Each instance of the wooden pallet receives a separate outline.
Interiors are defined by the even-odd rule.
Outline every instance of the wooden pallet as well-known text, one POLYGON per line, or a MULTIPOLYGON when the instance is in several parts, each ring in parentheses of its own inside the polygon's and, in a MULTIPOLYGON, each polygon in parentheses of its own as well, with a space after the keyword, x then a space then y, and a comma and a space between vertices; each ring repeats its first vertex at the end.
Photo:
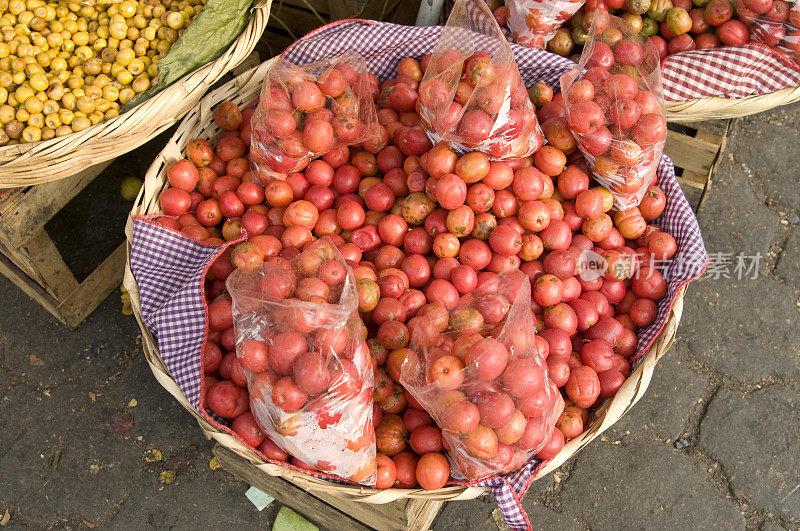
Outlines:
POLYGON ((121 283, 126 257, 125 245, 121 244, 92 272, 82 282, 78 282, 51 238, 45 230, 45 224, 52 218, 75 196, 100 174, 110 162, 106 162, 86 169, 68 178, 27 188, 13 189, 0 195, 0 272, 67 326, 75 328, 121 283))
POLYGON ((712 181, 713 173, 720 159, 725 147, 727 135, 733 120, 717 120, 719 121, 678 124, 670 124, 665 149, 665 153, 670 157, 675 167, 677 178, 695 208, 699 208, 704 201, 712 181))
POLYGON ((226 447, 217 444, 213 450, 216 459, 223 468, 241 480, 269 494, 281 503, 290 507, 323 529, 359 530, 374 529, 381 531, 424 531, 428 529, 445 502, 414 499, 400 500, 391 503, 378 505, 344 500, 328 494, 316 492, 307 492, 285 479, 271 476, 259 470, 248 461, 226 447))
POLYGON ((414 25, 421 0, 275 0, 272 5, 267 27, 259 47, 263 57, 271 57, 280 53, 293 42, 315 29, 333 21, 354 18, 381 20, 400 24, 414 25))

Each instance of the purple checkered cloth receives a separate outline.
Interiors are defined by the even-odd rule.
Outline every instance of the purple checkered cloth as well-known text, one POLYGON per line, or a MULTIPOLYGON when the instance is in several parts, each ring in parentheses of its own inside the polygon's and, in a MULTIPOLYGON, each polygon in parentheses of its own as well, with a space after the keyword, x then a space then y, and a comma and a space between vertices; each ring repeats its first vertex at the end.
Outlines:
MULTIPOLYGON (((143 320, 158 341, 161 358, 189 400, 198 410, 202 375, 200 349, 205 339, 206 311, 203 295, 204 273, 211 262, 225 247, 209 247, 151 223, 148 219, 140 218, 135 221, 131 257, 131 268, 139 287, 143 320)), ((365 57, 372 72, 382 79, 390 77, 403 56, 420 56, 433 50, 441 27, 411 27, 360 21, 346 21, 326 26, 306 36, 287 50, 283 57, 299 65, 338 55, 348 50, 356 50, 365 57)), ((676 294, 683 285, 699 277, 707 266, 708 258, 696 218, 682 192, 669 159, 664 155, 658 169, 659 184, 667 196, 667 209, 656 222, 676 238, 679 248, 674 264, 665 274, 668 281, 668 295, 659 304, 658 318, 654 324, 640 331, 638 352, 632 362, 637 363, 667 321, 676 294)), ((482 480, 472 485, 491 487, 508 525, 515 530, 530 529, 530 523, 520 501, 535 478, 540 461, 533 459, 521 469, 505 476, 482 480)), ((549 53, 511 44, 525 84, 544 82, 556 85, 559 75, 575 66, 572 62, 549 53)))
POLYGON ((186 236, 150 223, 148 217, 140 216, 135 222, 131 248, 130 265, 140 291, 142 318, 147 327, 157 340, 160 355, 171 375, 192 405, 200 411, 201 378, 202 370, 200 352, 206 336, 206 307, 204 295, 204 285, 205 273, 209 264, 233 242, 218 246, 210 246, 195 241, 186 236))

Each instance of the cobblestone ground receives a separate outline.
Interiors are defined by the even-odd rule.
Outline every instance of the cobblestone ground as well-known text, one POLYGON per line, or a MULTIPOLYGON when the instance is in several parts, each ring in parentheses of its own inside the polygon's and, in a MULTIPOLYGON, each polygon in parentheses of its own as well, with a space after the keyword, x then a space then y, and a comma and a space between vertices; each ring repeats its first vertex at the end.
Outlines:
MULTIPOLYGON (((735 121, 707 201, 697 214, 709 249, 719 263, 732 252, 730 278, 708 276, 690 287, 677 341, 658 367, 647 395, 626 417, 556 473, 534 484, 524 503, 536 528, 586 529, 653 528, 697 528, 796 529, 800 524, 800 386, 797 382, 800 291, 800 194, 797 183, 800 136, 800 105, 735 121), (761 256, 757 278, 739 278, 733 267, 738 253, 761 256)), ((68 331, 6 281, 0 278, 0 518, 8 528, 165 527, 265 527, 273 521, 277 503, 259 513, 244 496, 247 486, 223 471, 210 469, 211 447, 188 414, 156 383, 143 360, 136 321, 121 314, 118 295, 110 296, 77 332, 68 331)), ((434 523, 434 529, 494 529, 496 504, 489 498, 448 504, 434 523)))

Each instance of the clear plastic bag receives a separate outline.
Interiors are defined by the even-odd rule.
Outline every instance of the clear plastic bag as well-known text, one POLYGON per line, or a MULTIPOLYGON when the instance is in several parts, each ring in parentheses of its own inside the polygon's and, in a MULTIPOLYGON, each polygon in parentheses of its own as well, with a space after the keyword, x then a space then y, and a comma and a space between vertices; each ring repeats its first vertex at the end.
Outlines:
POLYGON ((557 388, 549 379, 542 344, 536 338, 531 306, 531 287, 528 277, 517 269, 499 274, 497 282, 484 284, 472 293, 461 297, 453 310, 448 312, 443 306, 431 309, 412 327, 412 346, 419 358, 407 360, 402 366, 401 383, 431 415, 442 429, 442 436, 454 476, 474 480, 509 472, 520 467, 546 443, 564 406, 563 400, 557 388))
POLYGON ((760 2, 736 0, 737 17, 746 24, 750 31, 750 36, 753 41, 767 45, 776 53, 790 60, 800 63, 800 3, 793 1, 774 0, 767 2, 760 2), (761 12, 752 10, 756 9, 761 12))
POLYGON ((543 49, 546 43, 554 36, 557 29, 583 6, 585 0, 570 1, 566 0, 509 0, 505 3, 509 9, 508 25, 516 42, 527 47, 543 49))
POLYGON ((246 373, 251 400, 250 408, 259 426, 281 448, 299 460, 319 470, 365 485, 374 485, 376 478, 376 455, 374 429, 372 424, 373 374, 368 347, 363 333, 365 329, 357 310, 358 300, 353 273, 328 237, 316 241, 291 261, 276 257, 251 271, 237 269, 228 277, 226 284, 232 298, 237 355, 246 373))
POLYGON ((667 134, 658 50, 646 35, 637 32, 625 21, 616 17, 608 16, 594 18, 578 67, 562 75, 560 80, 569 126, 595 179, 613 193, 615 206, 621 211, 638 205, 654 176, 664 148, 667 134))
POLYGON ((481 0, 457 0, 442 32, 419 87, 418 112, 428 135, 434 143, 445 142, 458 152, 481 151, 496 161, 528 156, 542 146, 543 136, 509 45, 487 5, 481 0))
POLYGON ((377 78, 368 72, 363 57, 356 52, 350 51, 337 58, 298 66, 279 58, 269 70, 260 93, 259 102, 251 122, 251 163, 257 175, 265 176, 302 171, 310 161, 337 147, 357 144, 373 136, 377 117, 373 98, 378 86, 377 78))

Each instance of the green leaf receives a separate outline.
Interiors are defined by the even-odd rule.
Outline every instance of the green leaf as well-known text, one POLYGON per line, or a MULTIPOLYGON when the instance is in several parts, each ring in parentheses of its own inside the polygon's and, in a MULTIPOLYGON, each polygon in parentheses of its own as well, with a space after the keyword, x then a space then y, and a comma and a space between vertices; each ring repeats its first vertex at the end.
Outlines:
POLYGON ((167 55, 158 62, 159 70, 158 84, 146 92, 138 95, 128 102, 123 111, 131 108, 148 99, 182 77, 221 55, 242 32, 249 21, 252 0, 207 0, 203 9, 174 44, 167 55))

